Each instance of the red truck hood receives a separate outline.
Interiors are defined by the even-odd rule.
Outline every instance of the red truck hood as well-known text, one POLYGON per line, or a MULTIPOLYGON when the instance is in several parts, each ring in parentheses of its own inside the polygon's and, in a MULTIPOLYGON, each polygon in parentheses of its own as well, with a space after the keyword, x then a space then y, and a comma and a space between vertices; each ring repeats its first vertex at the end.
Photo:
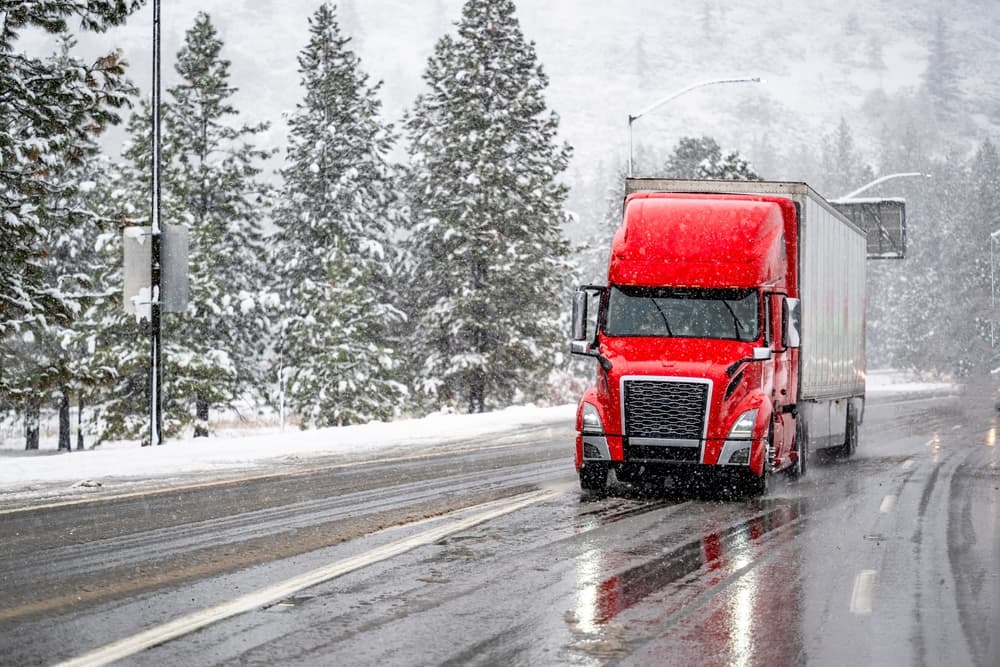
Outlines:
POLYGON ((726 369, 735 362, 751 357, 754 343, 729 340, 688 338, 620 337, 622 338, 603 338, 602 352, 614 364, 609 379, 616 383, 624 375, 644 375, 706 378, 718 382, 727 382, 726 369))

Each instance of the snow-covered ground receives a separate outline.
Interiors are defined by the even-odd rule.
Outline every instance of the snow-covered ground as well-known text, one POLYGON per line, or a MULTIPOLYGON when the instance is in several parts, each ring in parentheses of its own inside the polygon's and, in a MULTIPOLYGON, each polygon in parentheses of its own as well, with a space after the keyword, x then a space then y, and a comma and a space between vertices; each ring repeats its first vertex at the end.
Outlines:
POLYGON ((522 434, 538 434, 539 429, 554 428, 571 429, 576 406, 564 405, 553 407, 516 407, 485 414, 437 414, 419 419, 302 431, 292 427, 281 430, 274 427, 206 438, 169 440, 162 446, 142 447, 134 442, 118 442, 72 452, 57 452, 53 443, 43 443, 43 448, 36 451, 13 450, 9 441, 0 452, 0 500, 57 495, 58 487, 64 486, 68 495, 79 495, 87 490, 113 487, 123 491, 140 485, 176 483, 180 480, 204 479, 293 467, 306 461, 322 459, 331 463, 355 461, 361 458, 413 456, 439 448, 471 446, 486 439, 501 438, 514 441, 522 434))
MULTIPOLYGON (((142 447, 133 442, 112 443, 80 451, 58 453, 52 447, 30 452, 12 448, 15 443, 7 441, 0 451, 0 501, 44 496, 79 495, 96 489, 125 491, 140 486, 176 483, 180 480, 204 479, 291 466, 323 458, 331 463, 355 461, 359 458, 413 456, 436 448, 469 446, 486 439, 515 439, 521 436, 537 437, 539 429, 572 429, 575 410, 573 404, 553 407, 514 407, 486 414, 438 414, 419 419, 302 431, 290 427, 283 432, 273 427, 200 439, 170 440, 164 446, 142 447)), ((949 392, 954 386, 946 383, 927 383, 893 372, 873 372, 868 375, 867 388, 869 397, 949 392)), ((572 447, 567 437, 567 453, 572 447)))

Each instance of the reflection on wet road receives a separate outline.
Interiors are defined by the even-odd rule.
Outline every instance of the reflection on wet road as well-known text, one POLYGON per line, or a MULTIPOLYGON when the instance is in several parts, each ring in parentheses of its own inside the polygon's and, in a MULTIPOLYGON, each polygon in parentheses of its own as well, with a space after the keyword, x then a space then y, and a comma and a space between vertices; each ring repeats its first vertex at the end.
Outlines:
MULTIPOLYGON (((795 501, 769 510, 748 520, 668 549, 663 554, 599 581, 593 594, 585 591, 582 597, 594 599, 592 624, 601 625, 608 623, 622 611, 640 602, 653 593, 703 570, 707 586, 717 585, 728 577, 741 572, 754 562, 754 557, 762 546, 763 539, 772 531, 791 526, 799 518, 806 503, 802 501, 795 501)), ((583 568, 594 569, 593 565, 587 564, 583 568)), ((594 557, 589 554, 582 558, 594 557)))

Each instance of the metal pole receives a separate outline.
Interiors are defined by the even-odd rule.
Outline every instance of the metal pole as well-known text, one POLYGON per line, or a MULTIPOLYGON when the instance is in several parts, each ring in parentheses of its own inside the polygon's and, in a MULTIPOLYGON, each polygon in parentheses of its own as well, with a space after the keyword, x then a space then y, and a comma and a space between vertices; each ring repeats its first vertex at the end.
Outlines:
POLYGON ((632 124, 635 119, 636 118, 629 113, 628 120, 628 144, 627 167, 627 177, 632 177, 633 173, 632 166, 633 143, 632 124))
POLYGON ((161 278, 160 249, 161 234, 160 223, 160 147, 160 10, 160 0, 153 0, 153 72, 152 95, 152 150, 151 235, 151 283, 150 290, 151 336, 150 399, 150 443, 158 445, 163 443, 162 430, 162 375, 160 299, 161 278))
POLYGON ((840 200, 844 200, 852 198, 864 191, 869 189, 874 186, 889 180, 898 178, 922 176, 926 178, 932 178, 932 174, 927 174, 920 172, 907 172, 903 173, 896 173, 887 175, 880 177, 857 189, 836 199, 840 200))
POLYGON ((690 85, 684 88, 674 92, 652 104, 635 114, 629 114, 628 134, 627 176, 632 177, 632 124, 636 120, 666 103, 686 93, 699 88, 711 85, 735 83, 759 83, 763 80, 759 77, 742 77, 738 78, 719 79, 704 81, 690 85))
POLYGON ((994 266, 994 244, 996 240, 996 231, 990 237, 990 253, 991 297, 991 312, 990 316, 991 330, 991 349, 995 348, 995 331, 996 309, 995 271, 994 266))

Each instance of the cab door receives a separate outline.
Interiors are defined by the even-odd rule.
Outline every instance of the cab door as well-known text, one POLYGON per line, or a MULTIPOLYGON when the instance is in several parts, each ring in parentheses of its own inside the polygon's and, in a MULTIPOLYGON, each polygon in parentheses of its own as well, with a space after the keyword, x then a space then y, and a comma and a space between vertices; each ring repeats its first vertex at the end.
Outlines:
POLYGON ((771 293, 768 299, 768 322, 771 328, 770 339, 773 371, 771 400, 774 408, 775 422, 775 444, 778 458, 783 460, 792 449, 795 431, 793 421, 787 409, 796 403, 795 392, 795 365, 794 361, 795 351, 788 343, 788 312, 787 296, 782 293, 771 293))

